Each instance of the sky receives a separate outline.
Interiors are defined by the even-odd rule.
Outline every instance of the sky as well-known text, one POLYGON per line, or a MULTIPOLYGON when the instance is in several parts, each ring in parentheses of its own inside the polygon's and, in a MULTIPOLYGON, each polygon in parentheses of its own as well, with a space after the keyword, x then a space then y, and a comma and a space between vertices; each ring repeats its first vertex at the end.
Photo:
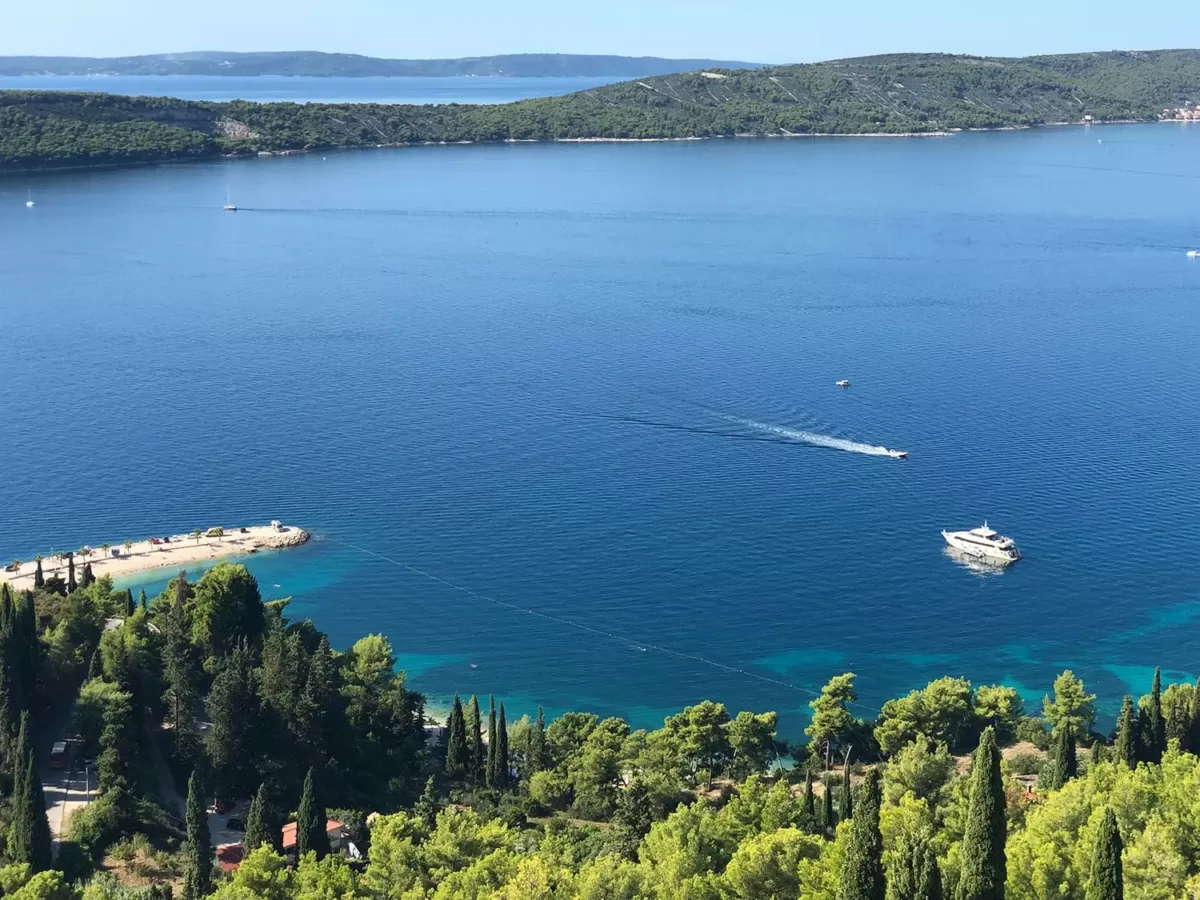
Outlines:
POLYGON ((446 0, 418 3, 408 0, 207 0, 202 4, 154 0, 0 0, 0 55, 113 56, 197 50, 318 50, 397 58, 439 58, 527 52, 594 53, 790 63, 885 52, 934 51, 991 55, 1015 55, 1112 49, 1152 49, 1200 46, 1200 20, 1194 0, 1150 0, 1133 5, 1124 0, 1017 0, 983 3, 941 0, 621 0, 446 0))

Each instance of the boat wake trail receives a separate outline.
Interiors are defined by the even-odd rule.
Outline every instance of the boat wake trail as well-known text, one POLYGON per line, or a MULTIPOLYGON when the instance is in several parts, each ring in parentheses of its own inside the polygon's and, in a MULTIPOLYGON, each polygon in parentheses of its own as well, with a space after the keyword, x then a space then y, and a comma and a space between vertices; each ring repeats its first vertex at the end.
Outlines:
POLYGON ((819 433, 722 414, 710 410, 709 412, 727 421, 741 425, 763 433, 776 435, 789 440, 821 447, 872 456, 890 456, 894 453, 885 447, 819 433))

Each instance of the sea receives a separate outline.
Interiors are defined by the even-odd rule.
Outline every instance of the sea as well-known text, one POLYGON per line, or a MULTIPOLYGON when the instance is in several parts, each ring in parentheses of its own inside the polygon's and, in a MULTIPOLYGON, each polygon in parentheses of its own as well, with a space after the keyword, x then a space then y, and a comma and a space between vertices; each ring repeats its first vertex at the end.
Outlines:
MULTIPOLYGON (((291 598, 290 617, 312 619, 342 650, 367 633, 386 634, 411 685, 440 710, 455 693, 497 696, 510 714, 588 710, 652 729, 682 706, 713 698, 732 710, 778 711, 782 735, 800 738, 813 694, 835 673, 856 673, 858 716, 873 717, 884 701, 946 674, 1018 687, 1032 712, 1064 668, 1083 677, 1108 725, 1124 694, 1147 692, 1156 664, 1170 682, 1200 675, 1200 262, 1185 255, 1200 244, 1200 128, 1165 124, 1051 128, 924 138, 737 139, 687 142, 432 146, 14 176, 0 186, 0 557, 279 519, 314 533, 304 548, 245 558, 266 598, 291 598), (945 553, 941 531, 986 523, 1017 541, 1025 558, 1005 571, 969 566, 945 553)), ((130 583, 160 591, 170 572, 130 583)))
POLYGON ((566 94, 625 80, 630 76, 520 77, 491 76, 401 77, 215 76, 0 76, 0 90, 40 90, 96 92, 136 96, 166 96, 191 100, 219 101, 244 100, 262 102, 428 104, 490 104, 566 94))

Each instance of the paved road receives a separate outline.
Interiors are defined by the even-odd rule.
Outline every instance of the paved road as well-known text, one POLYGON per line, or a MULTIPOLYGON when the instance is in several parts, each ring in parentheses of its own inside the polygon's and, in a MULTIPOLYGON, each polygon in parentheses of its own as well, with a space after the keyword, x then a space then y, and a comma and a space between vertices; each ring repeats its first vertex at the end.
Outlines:
POLYGON ((71 815, 75 810, 88 804, 95 798, 96 776, 94 772, 89 773, 77 764, 68 770, 43 769, 43 788, 45 796, 47 813, 55 847, 63 839, 71 815))

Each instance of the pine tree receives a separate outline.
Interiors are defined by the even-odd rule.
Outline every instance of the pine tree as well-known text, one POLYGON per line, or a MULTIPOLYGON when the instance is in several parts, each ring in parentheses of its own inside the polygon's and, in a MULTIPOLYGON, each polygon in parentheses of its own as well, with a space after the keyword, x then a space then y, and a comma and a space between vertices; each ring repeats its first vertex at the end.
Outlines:
POLYGON ((477 784, 483 784, 485 776, 485 754, 482 738, 482 726, 479 706, 477 698, 474 694, 471 698, 465 717, 467 726, 467 735, 469 751, 468 773, 472 781, 477 784))
POLYGON ((496 761, 497 789, 503 790, 509 788, 511 769, 509 751, 508 734, 504 704, 500 703, 497 730, 498 734, 497 757, 496 761))
POLYGON ((463 778, 467 773, 469 762, 469 757, 463 708, 458 694, 456 692, 451 713, 447 724, 446 771, 449 776, 454 779, 463 778))
POLYGON ((337 710, 338 690, 331 649, 327 637, 322 635, 317 648, 309 659, 307 675, 301 697, 300 707, 303 713, 300 722, 304 739, 311 747, 320 748, 328 745, 328 737, 331 731, 331 716, 337 710))
POLYGON ((882 860, 883 842, 879 824, 881 797, 878 769, 870 769, 853 809, 849 834, 844 853, 837 896, 839 900, 885 900, 886 884, 882 860))
POLYGON ((36 560, 36 567, 34 575, 34 588, 39 590, 45 587, 45 581, 42 564, 42 558, 39 556, 36 560))
POLYGON ((245 830, 242 844, 246 854, 261 846, 275 847, 279 842, 278 829, 274 828, 274 816, 267 790, 267 786, 264 782, 259 788, 249 807, 245 821, 245 830))
POLYGON ((825 830, 831 834, 836 827, 837 821, 833 799, 833 788, 831 780, 827 776, 823 780, 822 812, 820 824, 825 830))
POLYGON ((313 779, 313 771, 310 767, 305 778, 297 819, 297 850, 299 858, 311 851, 315 852, 317 859, 323 859, 330 851, 330 843, 326 828, 327 820, 325 811, 317 797, 313 779))
POLYGON ((646 784, 639 778, 634 778, 627 788, 618 795, 617 806, 612 818, 612 830, 616 837, 615 845, 619 853, 629 859, 635 859, 638 846, 649 831, 654 820, 654 804, 646 784))
POLYGON ((68 593, 74 593, 78 586, 75 573, 74 554, 69 552, 68 557, 68 580, 67 585, 68 593))
POLYGON ((1005 798, 1000 766, 1000 755, 996 745, 993 728, 989 727, 982 734, 970 775, 969 804, 962 845, 962 869, 958 887, 958 900, 1003 900, 1006 877, 1005 843, 1006 839, 1005 798))
POLYGON ((1055 738, 1056 744, 1054 757, 1048 786, 1052 790, 1059 790, 1072 778, 1077 774, 1077 764, 1076 751, 1073 730, 1068 721, 1059 730, 1055 738))
POLYGON ((1115 816, 1111 808, 1106 808, 1097 836, 1095 848, 1093 854, 1090 876, 1085 895, 1086 900, 1123 900, 1122 840, 1115 816))
POLYGON ((485 778, 486 784, 489 788, 498 788, 498 775, 496 769, 497 758, 496 753, 498 747, 496 709, 494 695, 489 697, 488 741, 487 741, 485 778))
POLYGON ((183 900, 198 900, 210 893, 213 863, 213 850, 211 843, 203 788, 198 773, 193 772, 189 780, 186 814, 187 841, 185 849, 183 900))
POLYGON ((11 804, 11 820, 8 843, 8 856, 12 862, 29 864, 34 873, 49 869, 52 861, 52 844, 40 774, 36 761, 28 710, 21 714, 14 764, 14 780, 11 804))
POLYGON ((853 813, 853 800, 850 769, 847 758, 844 765, 839 802, 838 817, 840 821, 851 820, 853 813))
POLYGON ((436 820, 439 809, 437 799, 435 777, 431 775, 427 780, 424 790, 414 807, 413 812, 424 824, 428 833, 432 833, 436 827, 436 820))
POLYGON ((1130 768, 1137 768, 1139 744, 1136 720, 1133 713, 1132 698, 1126 694, 1118 721, 1117 737, 1115 747, 1115 758, 1130 768))
POLYGON ((1165 722, 1162 710, 1161 690, 1161 673, 1160 668, 1156 667, 1153 679, 1149 707, 1147 714, 1149 721, 1149 733, 1146 740, 1147 748, 1147 762, 1155 764, 1160 763, 1166 748, 1165 722))

